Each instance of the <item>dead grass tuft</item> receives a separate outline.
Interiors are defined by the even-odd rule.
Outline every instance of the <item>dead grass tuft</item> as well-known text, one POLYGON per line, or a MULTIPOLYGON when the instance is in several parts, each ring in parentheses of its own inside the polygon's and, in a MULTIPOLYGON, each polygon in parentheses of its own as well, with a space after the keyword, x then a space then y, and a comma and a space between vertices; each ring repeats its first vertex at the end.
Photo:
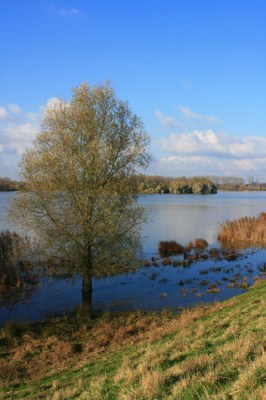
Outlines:
POLYGON ((181 245, 176 242, 177 241, 171 240, 173 241, 160 241, 159 244, 159 252, 162 257, 165 256, 180 254, 182 254, 185 252, 185 248, 181 245))
POLYGON ((191 249, 195 248, 201 250, 205 249, 208 245, 208 243, 205 239, 199 238, 189 242, 188 244, 188 248, 191 249))

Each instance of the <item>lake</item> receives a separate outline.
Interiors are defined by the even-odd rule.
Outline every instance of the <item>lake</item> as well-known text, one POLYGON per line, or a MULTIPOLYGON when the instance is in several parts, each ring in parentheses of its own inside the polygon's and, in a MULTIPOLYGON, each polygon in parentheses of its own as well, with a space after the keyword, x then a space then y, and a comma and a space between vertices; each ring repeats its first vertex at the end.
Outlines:
MULTIPOLYGON (((93 279, 93 309, 95 313, 140 309, 144 310, 159 309, 170 307, 177 308, 190 306, 203 302, 210 302, 222 300, 240 293, 244 290, 236 283, 245 281, 249 285, 254 282, 254 277, 263 275, 266 250, 255 248, 241 251, 237 257, 232 259, 200 259, 190 265, 184 266, 162 265, 161 259, 158 266, 143 267, 144 263, 137 272, 100 279, 93 279), (215 282, 218 289, 215 294, 208 292, 208 287, 215 282)), ((162 240, 174 240, 185 246, 189 241, 200 237, 206 239, 211 247, 221 247, 216 239, 219 231, 220 224, 228 219, 236 219, 242 216, 257 216, 259 212, 266 211, 266 192, 221 192, 215 195, 144 195, 139 197, 139 201, 147 211, 148 222, 143 225, 143 242, 144 260, 150 260, 155 256, 159 258, 158 251, 158 242, 162 240)), ((10 319, 20 319, 38 320, 53 314, 67 312, 78 306, 81 302, 81 281, 78 276, 74 279, 56 280, 44 277, 39 284, 30 289, 26 288, 21 293, 19 298, 11 292, 5 297, 5 303, 1 302, 0 309, 0 324, 10 319)), ((15 193, 0 192, 0 230, 11 229, 17 229, 8 221, 6 212, 10 199, 15 193)))

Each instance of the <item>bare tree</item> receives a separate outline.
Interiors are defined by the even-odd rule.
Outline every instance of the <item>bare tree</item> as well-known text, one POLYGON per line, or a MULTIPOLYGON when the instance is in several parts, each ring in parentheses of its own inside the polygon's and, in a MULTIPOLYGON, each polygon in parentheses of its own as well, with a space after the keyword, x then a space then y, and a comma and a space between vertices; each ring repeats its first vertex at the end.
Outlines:
POLYGON ((43 255, 55 264, 59 268, 66 265, 71 273, 80 273, 83 279, 82 288, 83 303, 91 304, 92 276, 100 276, 120 272, 131 268, 133 264, 133 250, 139 240, 139 229, 144 214, 134 198, 134 190, 129 178, 140 169, 146 168, 150 158, 147 149, 149 138, 140 119, 132 113, 127 103, 118 99, 112 87, 108 84, 93 86, 84 83, 73 90, 72 98, 69 102, 61 99, 44 111, 42 127, 42 131, 37 137, 32 147, 25 152, 21 164, 21 176, 23 184, 12 205, 11 213, 25 227, 33 231, 43 255))

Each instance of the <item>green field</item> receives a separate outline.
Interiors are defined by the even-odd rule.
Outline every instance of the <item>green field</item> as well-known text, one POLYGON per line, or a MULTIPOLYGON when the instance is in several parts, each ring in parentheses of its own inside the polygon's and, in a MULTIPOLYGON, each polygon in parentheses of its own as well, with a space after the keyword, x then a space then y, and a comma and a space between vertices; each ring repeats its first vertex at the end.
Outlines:
POLYGON ((180 400, 213 399, 266 400, 266 280, 257 283, 243 294, 224 302, 185 310, 176 316, 168 313, 154 314, 130 313, 118 316, 107 316, 85 323, 82 316, 64 317, 38 327, 25 326, 19 333, 12 333, 12 327, 8 326, 3 329, 0 336, 1 352, 0 376, 1 382, 0 399, 42 399, 137 400, 176 399, 180 400))

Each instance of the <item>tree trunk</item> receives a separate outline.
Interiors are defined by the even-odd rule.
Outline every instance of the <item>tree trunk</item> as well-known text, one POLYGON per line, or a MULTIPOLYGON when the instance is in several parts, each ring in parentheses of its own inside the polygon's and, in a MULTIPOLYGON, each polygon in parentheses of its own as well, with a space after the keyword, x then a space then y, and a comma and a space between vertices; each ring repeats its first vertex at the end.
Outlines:
POLYGON ((89 312, 91 312, 92 300, 92 278, 91 269, 86 268, 86 269, 83 274, 82 285, 82 305, 89 309, 89 312))

